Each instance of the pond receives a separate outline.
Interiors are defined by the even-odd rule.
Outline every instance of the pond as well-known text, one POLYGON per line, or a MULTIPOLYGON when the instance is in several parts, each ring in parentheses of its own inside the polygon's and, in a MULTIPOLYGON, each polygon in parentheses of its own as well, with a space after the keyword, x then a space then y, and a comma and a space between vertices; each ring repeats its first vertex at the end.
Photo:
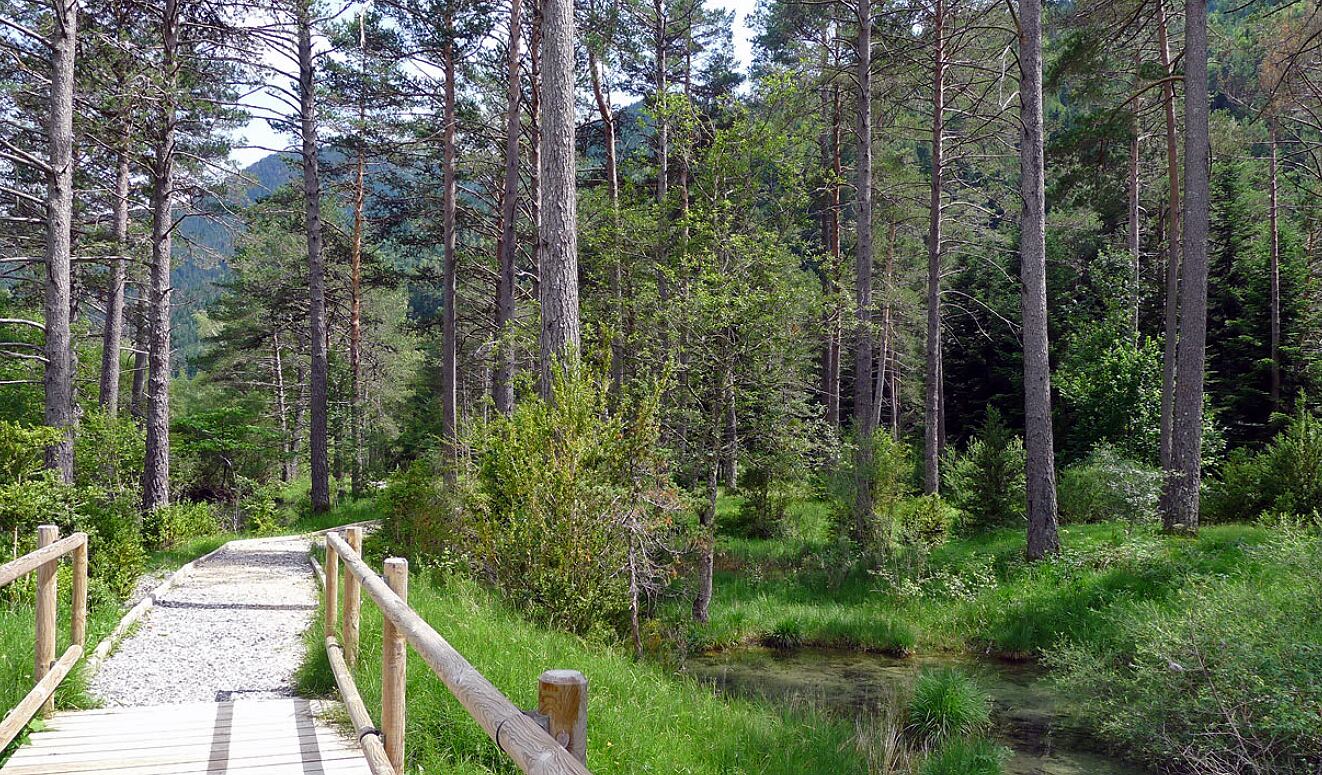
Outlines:
POLYGON ((904 659, 856 652, 813 649, 787 651, 753 648, 689 657, 684 672, 733 696, 774 701, 778 704, 800 702, 855 717, 877 711, 895 691, 905 689, 923 667, 955 666, 974 676, 993 699, 993 735, 1015 753, 1004 768, 1008 775, 1147 775, 1144 769, 1102 753, 1083 731, 1070 725, 1060 709, 1058 699, 1039 665, 947 656, 921 656, 904 659))

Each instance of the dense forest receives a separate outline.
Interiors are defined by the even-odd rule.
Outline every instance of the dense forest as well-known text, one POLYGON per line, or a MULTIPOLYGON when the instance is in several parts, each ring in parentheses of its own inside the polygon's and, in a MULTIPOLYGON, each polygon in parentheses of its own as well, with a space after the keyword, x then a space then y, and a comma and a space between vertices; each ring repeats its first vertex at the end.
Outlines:
MULTIPOLYGON (((848 724, 838 709, 779 707, 691 685, 711 654, 836 648, 916 664, 923 655, 1032 662, 1068 706, 1062 716, 1091 750, 1164 773, 1318 772, 1322 759, 1322 254, 1322 7, 1311 0, 1011 0, 761 0, 750 14, 752 61, 735 58, 736 14, 710 0, 15 0, 0 16, 0 518, 16 558, 48 521, 91 534, 95 599, 112 608, 130 593, 150 553, 218 532, 272 533, 377 518, 371 556, 402 555, 432 573, 437 630, 481 621, 480 653, 540 631, 600 661, 601 685, 643 673, 659 696, 651 717, 595 699, 617 722, 593 740, 588 764, 601 772, 1020 772, 1003 710, 962 667, 920 672, 903 697, 848 724), (231 160, 258 122, 283 139, 246 171, 231 160), (644 744, 632 725, 667 728, 667 745, 644 744)), ((409 752, 421 772, 500 770, 484 740, 443 731, 434 748, 409 752)))

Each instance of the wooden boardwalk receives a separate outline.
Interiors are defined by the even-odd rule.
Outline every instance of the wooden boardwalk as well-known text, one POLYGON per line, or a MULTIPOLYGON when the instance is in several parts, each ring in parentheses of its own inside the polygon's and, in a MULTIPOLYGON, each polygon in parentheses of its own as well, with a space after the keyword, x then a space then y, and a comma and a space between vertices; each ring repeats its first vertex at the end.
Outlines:
POLYGON ((107 709, 59 713, 44 721, 44 731, 35 732, 0 770, 0 775, 60 775, 70 773, 94 775, 193 775, 197 774, 270 775, 370 775, 371 771, 358 744, 316 718, 319 704, 301 699, 264 699, 107 709))

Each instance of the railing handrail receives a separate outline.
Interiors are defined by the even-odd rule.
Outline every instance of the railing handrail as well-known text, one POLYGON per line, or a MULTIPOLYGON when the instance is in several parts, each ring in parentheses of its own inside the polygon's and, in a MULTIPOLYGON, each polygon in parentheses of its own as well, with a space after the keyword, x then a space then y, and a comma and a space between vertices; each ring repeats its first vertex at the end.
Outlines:
POLYGON ((510 758, 528 775, 591 775, 586 767, 536 721, 515 705, 456 650, 363 561, 357 550, 334 531, 325 534, 329 551, 327 564, 328 604, 333 600, 329 587, 336 575, 328 566, 337 559, 342 560, 346 568, 373 600, 384 617, 432 669, 471 716, 510 758))
POLYGON ((35 607, 34 688, 0 720, 0 750, 4 750, 38 712, 53 710, 53 693, 83 654, 86 632, 88 561, 88 538, 85 532, 77 532, 63 539, 58 538, 58 526, 44 525, 38 528, 38 549, 0 566, 0 588, 34 571, 38 574, 35 607), (55 659, 58 593, 57 586, 59 561, 67 554, 73 554, 74 574, 72 592, 71 644, 59 659, 55 659))

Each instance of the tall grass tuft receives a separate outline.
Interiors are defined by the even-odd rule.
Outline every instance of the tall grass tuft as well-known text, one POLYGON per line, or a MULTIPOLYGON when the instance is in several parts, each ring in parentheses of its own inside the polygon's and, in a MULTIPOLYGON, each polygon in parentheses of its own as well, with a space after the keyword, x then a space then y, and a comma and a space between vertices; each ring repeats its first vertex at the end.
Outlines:
POLYGON ((943 744, 925 758, 918 770, 919 775, 1002 775, 1002 764, 1009 755, 1009 750, 984 738, 953 738, 943 744))
POLYGON ((931 743, 941 743, 953 738, 974 735, 986 729, 990 722, 990 698, 971 677, 954 668, 939 668, 923 671, 915 682, 914 693, 908 707, 909 729, 916 737, 931 743))

